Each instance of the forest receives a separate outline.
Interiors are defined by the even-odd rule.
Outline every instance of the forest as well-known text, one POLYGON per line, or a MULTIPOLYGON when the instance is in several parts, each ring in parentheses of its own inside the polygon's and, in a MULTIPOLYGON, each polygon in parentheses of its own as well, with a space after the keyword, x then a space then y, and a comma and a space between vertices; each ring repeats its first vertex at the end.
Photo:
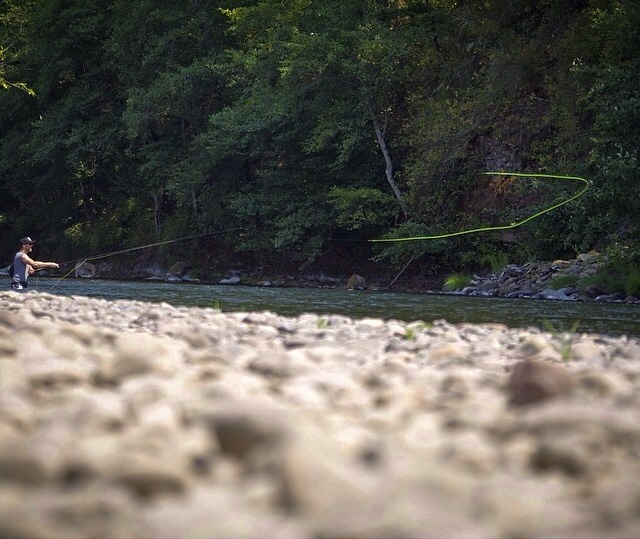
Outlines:
POLYGON ((566 258, 592 249, 609 253, 623 272, 640 267, 640 1, 631 0, 0 0, 0 252, 8 262, 23 235, 38 239, 37 255, 64 260, 181 238, 188 238, 144 253, 168 264, 179 257, 192 263, 203 277, 220 267, 240 267, 247 271, 292 272, 320 270, 340 275, 355 272, 425 276, 457 271, 483 272, 500 264, 566 258), (573 196, 580 186, 552 178, 485 175, 492 171, 578 176, 589 180, 589 189, 580 197, 518 227, 428 240, 376 242, 368 240, 420 237, 515 223, 573 196))

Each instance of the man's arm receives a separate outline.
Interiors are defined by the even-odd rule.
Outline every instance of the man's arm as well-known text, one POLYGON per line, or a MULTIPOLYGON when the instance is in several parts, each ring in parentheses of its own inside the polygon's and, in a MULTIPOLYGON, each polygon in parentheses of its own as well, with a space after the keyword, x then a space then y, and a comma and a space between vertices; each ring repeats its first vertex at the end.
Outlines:
POLYGON ((59 268, 59 264, 54 262, 48 262, 38 261, 31 259, 28 255, 24 254, 22 256, 22 260, 25 264, 29 265, 36 271, 41 269, 52 268, 59 268))

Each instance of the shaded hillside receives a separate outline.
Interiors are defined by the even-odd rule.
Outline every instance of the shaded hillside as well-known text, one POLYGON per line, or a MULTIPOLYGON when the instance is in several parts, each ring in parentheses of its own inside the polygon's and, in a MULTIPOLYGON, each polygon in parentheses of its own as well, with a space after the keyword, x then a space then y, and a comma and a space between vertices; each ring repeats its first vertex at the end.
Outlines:
POLYGON ((228 2, 224 0, 190 1, 177 5, 156 1, 45 0, 37 3, 4 0, 0 12, 0 164, 0 250, 9 258, 17 238, 28 234, 41 240, 38 248, 62 260, 184 237, 199 237, 149 254, 166 263, 176 258, 299 272, 343 263, 342 271, 378 264, 381 272, 473 270, 496 257, 513 263, 573 256, 588 249, 622 245, 638 253, 640 189, 637 154, 640 143, 640 7, 633 1, 562 0, 501 2, 314 0, 228 2), (509 234, 488 233, 447 240, 368 245, 371 238, 427 235, 514 222, 570 195, 572 186, 546 181, 523 182, 480 176, 487 169, 583 176, 593 183, 587 195, 509 234))

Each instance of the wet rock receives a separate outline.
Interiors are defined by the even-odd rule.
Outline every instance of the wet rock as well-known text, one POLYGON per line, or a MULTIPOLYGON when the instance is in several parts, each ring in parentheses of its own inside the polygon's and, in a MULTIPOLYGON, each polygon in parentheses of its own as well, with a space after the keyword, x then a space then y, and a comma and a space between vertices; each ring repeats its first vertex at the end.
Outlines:
POLYGON ((492 281, 487 281, 475 287, 474 293, 478 295, 491 295, 496 292, 499 288, 499 283, 492 281))
POLYGON ((624 292, 616 292, 618 293, 597 295, 593 301, 600 302, 605 302, 620 301, 624 300, 626 296, 624 292))
POLYGON ((363 290, 367 288, 367 284, 365 278, 357 274, 352 274, 347 281, 347 287, 350 289, 359 290, 363 290))
POLYGON ((233 277, 226 278, 219 281, 219 284, 234 285, 240 284, 241 282, 241 278, 237 276, 231 276, 233 277))
POLYGON ((177 261, 169 267, 168 272, 168 276, 171 275, 175 276, 179 278, 183 278, 187 272, 191 269, 191 265, 184 261, 177 261))
POLYGON ((97 267, 95 264, 88 262, 84 262, 75 268, 75 277, 80 278, 95 278, 97 275, 97 267))
POLYGON ((596 285, 588 285, 587 287, 586 285, 584 292, 586 296, 587 297, 593 299, 604 295, 604 290, 598 286, 596 285))
POLYGON ((564 300, 571 299, 566 293, 565 289, 554 290, 552 289, 543 289, 535 296, 541 299, 564 300))

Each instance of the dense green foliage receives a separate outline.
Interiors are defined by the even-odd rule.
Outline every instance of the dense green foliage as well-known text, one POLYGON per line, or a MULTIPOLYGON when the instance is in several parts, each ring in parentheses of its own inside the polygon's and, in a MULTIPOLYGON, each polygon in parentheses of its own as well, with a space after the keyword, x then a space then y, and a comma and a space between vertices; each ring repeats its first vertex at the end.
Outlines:
POLYGON ((316 267, 348 273, 366 265, 412 272, 474 271, 501 263, 553 258, 617 244, 632 253, 640 252, 640 177, 638 165, 640 142, 640 6, 636 0, 455 1, 451 0, 136 0, 0 0, 0 249, 8 259, 18 238, 28 233, 45 241, 46 254, 69 258, 174 238, 212 233, 170 251, 188 258, 195 247, 205 251, 205 259, 287 271, 316 267), (566 184, 537 180, 525 183, 478 174, 491 169, 586 176, 594 183, 585 196, 509 234, 487 233, 434 242, 366 243, 367 238, 431 234, 513 222, 571 194, 566 184))

